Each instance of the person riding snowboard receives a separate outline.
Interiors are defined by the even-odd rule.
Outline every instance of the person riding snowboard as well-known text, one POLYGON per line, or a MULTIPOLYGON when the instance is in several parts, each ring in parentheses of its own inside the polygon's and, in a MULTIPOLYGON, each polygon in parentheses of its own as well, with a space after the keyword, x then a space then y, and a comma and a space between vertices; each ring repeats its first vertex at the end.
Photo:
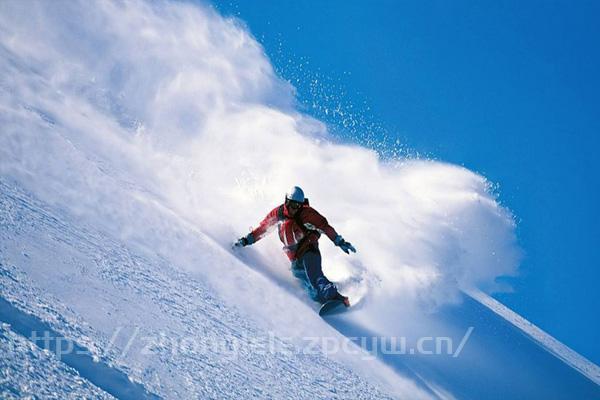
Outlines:
POLYGON ((268 234, 273 227, 277 225, 280 240, 284 245, 283 249, 291 262, 292 271, 295 277, 301 280, 312 299, 321 303, 331 300, 341 300, 347 308, 350 304, 348 297, 342 295, 338 292, 337 287, 324 276, 321 265, 321 256, 318 246, 318 241, 322 233, 326 234, 329 239, 346 253, 356 252, 356 249, 342 238, 321 214, 311 207, 301 188, 295 186, 286 194, 284 203, 274 208, 262 221, 259 226, 246 236, 239 239, 233 244, 237 247, 244 247, 253 244, 268 234))

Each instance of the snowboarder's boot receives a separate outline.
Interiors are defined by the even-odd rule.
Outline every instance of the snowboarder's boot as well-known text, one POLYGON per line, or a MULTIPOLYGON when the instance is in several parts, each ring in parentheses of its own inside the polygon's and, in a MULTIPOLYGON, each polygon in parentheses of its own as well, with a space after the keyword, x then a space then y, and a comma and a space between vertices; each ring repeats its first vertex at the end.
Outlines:
POLYGON ((342 299, 343 302, 346 307, 349 307, 350 305, 349 298, 346 296, 341 295, 342 299))
POLYGON ((347 308, 348 307, 350 306, 349 298, 346 296, 341 295, 338 291, 336 298, 335 296, 336 301, 337 300, 341 300, 347 308))

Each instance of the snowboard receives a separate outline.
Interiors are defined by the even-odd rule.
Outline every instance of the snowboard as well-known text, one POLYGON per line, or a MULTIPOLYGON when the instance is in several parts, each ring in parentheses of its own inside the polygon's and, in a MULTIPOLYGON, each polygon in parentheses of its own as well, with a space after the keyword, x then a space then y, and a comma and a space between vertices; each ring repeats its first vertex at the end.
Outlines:
POLYGON ((342 300, 330 300, 322 304, 319 310, 319 316, 325 316, 337 314, 344 312, 347 308, 344 304, 342 300))

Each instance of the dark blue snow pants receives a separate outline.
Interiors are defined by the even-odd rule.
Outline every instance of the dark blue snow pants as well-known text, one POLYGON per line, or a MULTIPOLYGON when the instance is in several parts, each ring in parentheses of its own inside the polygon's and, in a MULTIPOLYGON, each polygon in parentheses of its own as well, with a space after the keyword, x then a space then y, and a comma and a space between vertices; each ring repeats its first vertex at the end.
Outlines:
POLYGON ((318 249, 310 249, 300 258, 292 262, 292 271, 295 277, 301 281, 306 291, 313 300, 323 303, 334 298, 338 297, 338 292, 336 286, 325 277, 322 271, 321 262, 321 255, 318 249))

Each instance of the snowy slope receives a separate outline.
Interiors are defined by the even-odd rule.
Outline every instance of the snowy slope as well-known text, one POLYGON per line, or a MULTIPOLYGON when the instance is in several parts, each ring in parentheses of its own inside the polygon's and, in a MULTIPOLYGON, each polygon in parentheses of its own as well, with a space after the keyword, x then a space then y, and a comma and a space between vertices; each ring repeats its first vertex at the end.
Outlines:
POLYGON ((484 295, 470 297, 463 294, 498 289, 494 278, 516 273, 520 257, 512 214, 500 205, 487 179, 461 167, 425 160, 381 160, 375 152, 330 138, 326 126, 294 109, 294 88, 276 76, 262 49, 240 21, 225 19, 208 8, 181 2, 7 2, 0 2, 0 318, 2 324, 0 390, 4 397, 38 394, 50 397, 189 398, 558 398, 600 398, 596 377, 598 367, 534 330, 484 295), (282 194, 292 184, 303 185, 313 204, 359 251, 348 258, 324 238, 322 245, 325 272, 349 295, 355 307, 342 316, 323 321, 293 278, 276 238, 272 236, 243 251, 232 251, 229 244, 281 200, 282 194), (32 345, 43 331, 74 347, 65 354, 43 351, 32 345), (439 341, 447 347, 430 354, 439 341), (405 352, 394 346, 405 340, 405 352))
MULTIPOLYGON (((422 315, 417 320, 431 332, 457 338, 473 326, 473 330, 460 356, 438 355, 385 354, 383 350, 359 343, 376 356, 370 357, 331 353, 325 355, 308 340, 295 341, 292 330, 297 330, 296 339, 310 327, 310 336, 340 341, 341 336, 383 338, 384 328, 370 323, 363 307, 329 322, 339 333, 332 332, 316 315, 310 305, 298 301, 282 287, 282 303, 290 304, 295 322, 287 321, 267 304, 260 312, 250 304, 269 283, 257 276, 253 284, 257 291, 243 287, 252 277, 239 278, 233 274, 236 290, 242 290, 248 302, 231 306, 231 299, 217 297, 220 290, 208 284, 209 277, 180 270, 163 259, 150 256, 147 249, 136 251, 93 229, 74 226, 68 217, 56 215, 13 184, 2 179, 0 205, 1 297, 15 305, 22 312, 37 316, 62 336, 87 348, 96 360, 124 373, 151 393, 166 398, 212 397, 219 398, 259 397, 296 398, 383 398, 389 395, 401 398, 597 398, 600 394, 598 386, 540 346, 525 332, 513 328, 481 303, 466 299, 459 305, 451 305, 431 315, 422 315), (286 324, 282 330, 276 330, 279 323, 286 324)), ((107 395, 60 362, 60 357, 43 353, 7 325, 3 325, 3 390, 7 397, 45 393, 50 397, 101 397, 107 395), (52 377, 38 388, 27 384, 45 374, 52 377)), ((100 388, 115 393, 114 385, 100 382, 100 388)), ((214 265, 234 268, 235 261, 222 261, 214 265)), ((246 275, 255 275, 254 271, 244 266, 246 275)), ((396 336, 406 335, 406 331, 400 328, 396 336)))
MULTIPOLYGON (((151 392, 166 398, 210 397, 235 398, 267 395, 282 398, 378 398, 386 396, 339 362, 328 359, 317 352, 304 352, 293 344, 262 329, 218 297, 201 277, 180 271, 165 260, 151 258, 130 249, 98 232, 78 228, 52 214, 18 190, 2 181, 2 237, 1 259, 2 297, 20 307, 23 312, 37 315, 63 336, 87 347, 93 356, 125 372, 130 378, 143 384, 151 392), (271 372, 265 375, 266 366, 271 372)), ((8 361, 22 363, 16 358, 8 361)))
POLYGON ((600 385, 600 367, 599 367, 554 338, 553 337, 491 297, 480 291, 472 290, 467 294, 478 301, 525 333, 541 346, 553 354, 571 367, 579 372, 597 385, 600 385))
POLYGON ((1 371, 0 382, 0 396, 4 399, 29 398, 75 398, 98 399, 112 399, 112 397, 79 376, 77 372, 56 359, 53 355, 46 353, 27 339, 13 332, 7 324, 1 324, 0 329, 0 367, 1 371))

